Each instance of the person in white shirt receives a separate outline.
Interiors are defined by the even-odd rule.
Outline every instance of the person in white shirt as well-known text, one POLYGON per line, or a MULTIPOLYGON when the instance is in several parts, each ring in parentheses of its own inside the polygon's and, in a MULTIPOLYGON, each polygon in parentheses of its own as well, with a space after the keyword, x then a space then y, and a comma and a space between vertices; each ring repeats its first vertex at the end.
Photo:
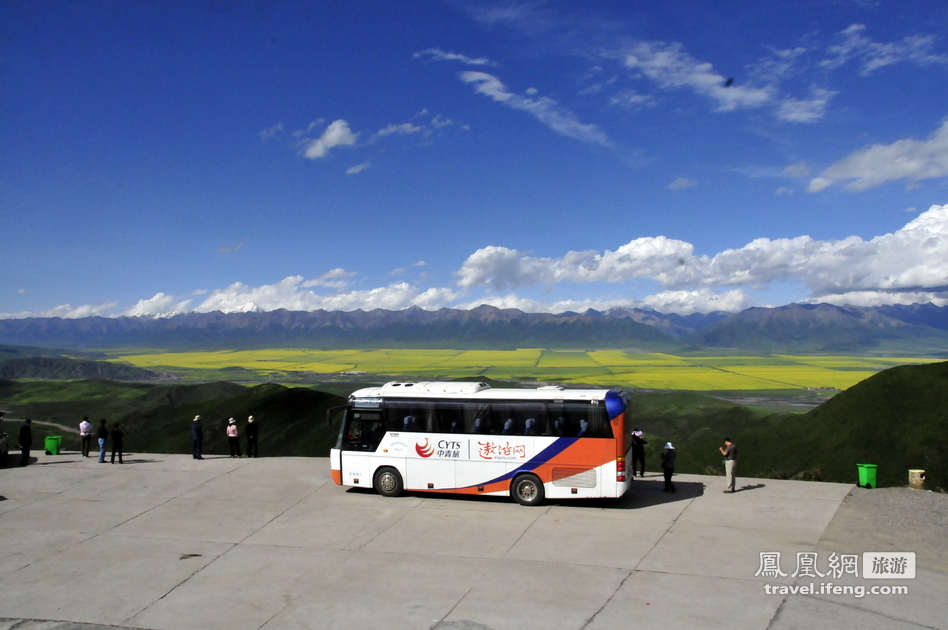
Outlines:
POLYGON ((93 426, 85 416, 79 425, 79 429, 81 440, 81 451, 84 458, 88 457, 91 445, 93 426))

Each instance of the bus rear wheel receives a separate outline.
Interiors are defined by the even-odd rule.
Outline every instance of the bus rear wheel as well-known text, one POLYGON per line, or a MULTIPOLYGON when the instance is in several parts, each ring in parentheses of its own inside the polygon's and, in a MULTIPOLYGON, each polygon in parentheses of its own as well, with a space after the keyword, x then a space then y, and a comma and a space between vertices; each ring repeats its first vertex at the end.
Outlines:
POLYGON ((388 467, 381 468, 375 473, 373 485, 380 495, 388 497, 395 497, 400 495, 403 489, 403 483, 400 475, 396 469, 388 467))
POLYGON ((544 499, 544 487, 539 478, 531 474, 525 474, 519 476, 514 480, 511 493, 516 501, 520 504, 526 506, 535 506, 540 504, 544 499))

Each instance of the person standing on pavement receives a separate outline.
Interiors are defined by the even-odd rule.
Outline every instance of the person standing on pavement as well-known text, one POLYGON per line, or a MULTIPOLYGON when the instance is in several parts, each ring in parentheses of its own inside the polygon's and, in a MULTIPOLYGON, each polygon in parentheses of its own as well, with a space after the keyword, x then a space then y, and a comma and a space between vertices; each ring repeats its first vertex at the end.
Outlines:
POLYGON ((26 466, 29 464, 30 456, 30 451, 32 447, 32 440, 31 419, 27 418, 20 430, 19 435, 19 443, 21 451, 21 457, 20 466, 26 466))
POLYGON ((242 456, 239 443, 238 430, 236 424, 236 420, 230 417, 226 431, 230 447, 231 458, 241 458, 242 456))
POLYGON ((248 423, 245 430, 247 441, 247 453, 249 458, 257 458, 257 442, 259 425, 254 421, 254 417, 252 415, 248 417, 248 423))
POLYGON ((115 463, 116 454, 118 454, 119 463, 123 464, 122 452, 123 448, 123 433, 118 423, 115 423, 111 431, 110 436, 112 442, 111 457, 111 464, 115 463))
POLYGON ((106 426, 106 419, 101 419, 97 434, 99 449, 99 456, 98 463, 105 463, 106 448, 109 432, 106 426))
POLYGON ((637 429, 632 432, 632 454, 633 458, 632 465, 632 475, 634 478, 637 465, 640 471, 639 476, 644 478, 645 458, 645 452, 644 447, 647 443, 643 436, 643 432, 637 429))
POLYGON ((728 485, 723 493, 732 493, 736 491, 736 477, 737 447, 728 436, 724 440, 725 447, 719 447, 719 450, 725 458, 725 472, 728 485))
POLYGON ((93 425, 89 422, 87 417, 84 417, 82 421, 79 424, 79 429, 81 440, 81 450, 83 458, 87 458, 89 455, 92 437, 93 425))
POLYGON ((675 467, 676 451, 671 442, 667 442, 662 452, 661 456, 665 487, 663 491, 672 493, 676 493, 676 488, 672 481, 675 467))
POLYGON ((192 421, 191 429, 192 447, 192 455, 195 460, 203 460, 202 452, 203 440, 203 430, 200 421, 200 415, 196 415, 192 421))

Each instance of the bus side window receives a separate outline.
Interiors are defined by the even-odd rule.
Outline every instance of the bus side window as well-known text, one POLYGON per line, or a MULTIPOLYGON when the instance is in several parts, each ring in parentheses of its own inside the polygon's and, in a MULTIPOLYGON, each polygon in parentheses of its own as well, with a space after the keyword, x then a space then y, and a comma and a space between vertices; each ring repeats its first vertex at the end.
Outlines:
POLYGON ((407 402, 397 401, 386 403, 385 411, 387 428, 391 431, 402 432, 417 432, 426 430, 426 413, 423 407, 415 403, 407 402))
POLYGON ((489 434, 493 433, 492 408, 487 403, 479 402, 467 403, 463 405, 464 429, 465 433, 482 434, 489 434))

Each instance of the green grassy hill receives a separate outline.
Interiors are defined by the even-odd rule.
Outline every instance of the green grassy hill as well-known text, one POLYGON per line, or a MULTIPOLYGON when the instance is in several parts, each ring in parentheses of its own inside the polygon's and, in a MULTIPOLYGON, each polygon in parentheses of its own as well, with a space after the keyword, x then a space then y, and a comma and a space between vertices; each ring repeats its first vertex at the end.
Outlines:
POLYGON ((944 408, 948 395, 948 362, 921 366, 903 366, 886 370, 841 393, 807 414, 765 414, 693 393, 649 394, 633 397, 632 420, 649 438, 648 468, 657 470, 661 446, 671 440, 678 451, 678 471, 700 473, 716 471, 723 474, 722 458, 718 450, 727 434, 739 445, 739 477, 797 478, 856 483, 858 464, 876 464, 878 486, 906 486, 909 468, 926 469, 930 488, 948 488, 948 460, 945 437, 948 433, 948 416, 944 408))
POLYGON ((246 448, 243 433, 248 415, 253 415, 260 428, 259 447, 261 456, 326 456, 335 442, 339 427, 326 425, 326 410, 345 403, 344 398, 306 388, 289 388, 274 384, 266 384, 246 389, 237 395, 211 400, 198 400, 166 405, 128 414, 121 420, 129 451, 191 453, 190 425, 194 415, 201 415, 204 434, 204 452, 210 454, 228 454, 229 450, 225 432, 230 417, 236 418, 241 436, 241 449, 246 448))
POLYGON ((159 378, 156 373, 145 369, 117 363, 60 357, 20 357, 18 358, 0 358, 0 378, 7 379, 72 379, 105 378, 119 380, 153 380, 159 378))

